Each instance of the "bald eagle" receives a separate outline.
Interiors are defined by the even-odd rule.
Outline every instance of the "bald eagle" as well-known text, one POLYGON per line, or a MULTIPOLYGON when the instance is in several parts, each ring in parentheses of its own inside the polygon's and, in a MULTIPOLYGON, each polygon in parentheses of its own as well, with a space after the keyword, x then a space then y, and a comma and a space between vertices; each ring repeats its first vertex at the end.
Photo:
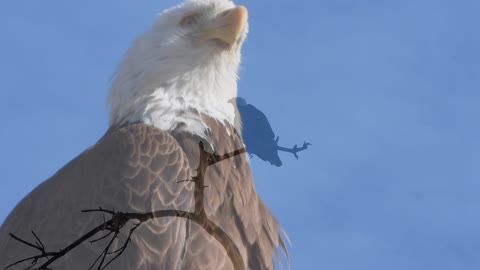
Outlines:
MULTIPOLYGON (((38 250, 30 248, 9 236, 10 232, 27 239, 33 229, 49 250, 60 250, 101 222, 97 216, 81 214, 82 210, 100 207, 140 213, 165 209, 192 211, 195 206, 193 193, 194 184, 182 179, 191 179, 199 162, 199 142, 204 143, 211 152, 223 153, 242 148, 240 124, 235 121, 234 109, 227 101, 237 95, 238 70, 241 60, 241 49, 248 32, 247 8, 226 0, 189 0, 162 12, 155 21, 152 27, 136 40, 117 69, 109 94, 110 126, 106 133, 97 143, 75 158, 32 191, 16 206, 0 228, 0 270, 12 263, 35 255, 38 250)), ((210 166, 205 176, 205 214, 232 239, 239 251, 243 265, 250 269, 274 269, 273 259, 279 247, 285 248, 281 227, 256 192, 248 161, 244 154, 210 166)), ((227 255, 228 251, 199 225, 189 220, 176 217, 151 219, 136 230, 127 249, 110 265, 108 269, 169 269, 240 269, 227 255)), ((104 250, 104 246, 85 242, 48 267, 55 270, 87 269, 104 250)), ((118 247, 122 243, 116 240, 113 245, 118 247)), ((29 266, 31 261, 24 261, 23 265, 29 266)), ((125 238, 128 230, 119 236, 125 238)))
POLYGON ((236 106, 238 110, 236 117, 242 120, 242 136, 246 146, 247 151, 252 155, 254 154, 263 160, 269 162, 269 163, 278 167, 282 165, 282 162, 278 154, 277 142, 275 140, 275 134, 265 114, 253 105, 249 104, 241 97, 230 99, 230 102, 236 106))
POLYGON ((229 100, 236 110, 235 118, 242 123, 242 136, 248 152, 251 156, 255 155, 264 161, 267 161, 271 164, 278 167, 283 165, 278 153, 280 151, 292 153, 297 160, 298 158, 297 153, 305 150, 312 144, 305 142, 300 148, 296 145, 291 148, 283 147, 278 144, 279 136, 276 136, 265 114, 253 105, 246 102, 246 100, 240 97, 236 97, 229 100))

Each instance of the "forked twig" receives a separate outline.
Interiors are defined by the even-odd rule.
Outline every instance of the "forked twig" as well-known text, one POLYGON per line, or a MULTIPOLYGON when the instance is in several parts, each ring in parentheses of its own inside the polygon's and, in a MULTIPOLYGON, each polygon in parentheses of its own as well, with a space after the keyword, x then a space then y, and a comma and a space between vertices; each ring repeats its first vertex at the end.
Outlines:
POLYGON ((279 137, 277 136, 275 140, 275 141, 277 145, 277 150, 280 151, 292 153, 297 160, 299 158, 297 154, 297 153, 305 150, 309 148, 307 147, 312 145, 313 144, 306 142, 304 142, 302 146, 303 147, 298 147, 295 143, 294 147, 290 148, 283 147, 278 145, 279 137))
POLYGON ((32 231, 32 233, 36 239, 35 243, 31 243, 12 234, 10 236, 25 245, 38 250, 40 254, 23 259, 11 264, 3 269, 6 270, 25 262, 30 261, 30 265, 22 270, 50 270, 49 266, 54 262, 66 255, 66 254, 97 234, 103 231, 107 231, 106 234, 89 241, 91 245, 109 237, 111 237, 107 245, 88 269, 91 270, 97 265, 96 270, 103 270, 124 253, 127 248, 133 234, 138 227, 145 222, 152 219, 164 217, 177 217, 189 219, 201 226, 204 230, 215 238, 225 249, 234 266, 234 270, 245 270, 246 268, 239 250, 231 238, 217 225, 206 216, 204 203, 205 191, 205 179, 206 171, 208 167, 224 160, 228 159, 246 152, 244 148, 220 155, 206 151, 202 142, 199 143, 200 157, 199 165, 196 170, 197 174, 190 179, 178 182, 185 182, 190 181, 195 183, 194 194, 195 208, 193 212, 177 210, 162 210, 145 213, 126 213, 100 208, 81 211, 84 213, 102 213, 111 215, 111 218, 91 230, 64 248, 56 252, 47 252, 40 238, 32 231), (127 238, 120 248, 114 250, 110 250, 114 241, 118 236, 120 232, 131 220, 139 221, 129 231, 127 238), (41 265, 35 268, 40 259, 46 260, 41 265))

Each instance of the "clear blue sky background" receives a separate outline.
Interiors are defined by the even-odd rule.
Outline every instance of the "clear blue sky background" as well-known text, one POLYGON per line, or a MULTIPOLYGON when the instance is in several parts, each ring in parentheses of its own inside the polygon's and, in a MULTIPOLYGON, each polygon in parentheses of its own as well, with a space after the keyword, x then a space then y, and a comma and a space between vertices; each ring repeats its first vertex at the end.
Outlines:
MULTIPOLYGON (((480 21, 478 0, 417 0, 387 1, 383 0, 253 1, 238 1, 249 8, 251 31, 245 46, 240 86, 241 95, 267 114, 282 143, 288 146, 308 140, 314 147, 300 154, 298 162, 289 154, 282 154, 284 166, 279 169, 253 158, 252 163, 259 192, 288 232, 292 241, 291 255, 292 269, 324 269, 455 270, 480 269, 480 21)), ((108 127, 106 95, 114 68, 134 38, 149 26, 157 12, 177 2, 173 1, 62 0, 36 1, 0 1, 0 113, 2 120, 0 131, 0 223, 22 197, 66 163, 98 140, 108 127)))

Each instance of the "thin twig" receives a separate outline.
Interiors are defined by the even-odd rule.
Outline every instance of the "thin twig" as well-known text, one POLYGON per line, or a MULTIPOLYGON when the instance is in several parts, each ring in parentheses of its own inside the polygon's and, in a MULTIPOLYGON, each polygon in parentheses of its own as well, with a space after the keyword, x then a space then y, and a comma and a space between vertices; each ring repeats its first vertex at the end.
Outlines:
POLYGON ((277 135, 277 137, 275 140, 275 141, 277 145, 277 150, 280 151, 291 153, 293 154, 296 159, 298 159, 299 158, 297 154, 297 153, 305 150, 309 148, 307 147, 312 145, 313 144, 306 142, 304 142, 302 146, 303 147, 298 147, 295 143, 294 147, 290 148, 283 147, 278 145, 279 138, 277 135))
POLYGON ((98 233, 106 230, 108 233, 89 242, 94 243, 112 236, 107 245, 89 268, 90 270, 98 263, 98 270, 104 269, 120 256, 121 256, 131 242, 131 238, 136 229, 144 222, 152 219, 164 217, 178 217, 191 220, 201 226, 204 230, 215 238, 225 249, 234 266, 234 270, 245 270, 246 268, 239 250, 231 238, 216 224, 206 216, 204 202, 205 177, 207 168, 212 165, 235 156, 246 152, 245 148, 240 149, 221 155, 214 153, 210 153, 206 151, 202 142, 199 143, 200 157, 199 165, 196 170, 197 174, 190 179, 179 181, 179 183, 190 181, 195 183, 194 194, 195 208, 193 212, 178 210, 162 210, 145 213, 129 213, 117 212, 114 210, 107 210, 100 207, 96 209, 82 210, 83 213, 93 213, 98 212, 112 215, 111 219, 105 221, 82 236, 64 248, 57 252, 46 252, 43 244, 39 237, 32 231, 36 240, 35 245, 12 234, 9 235, 16 240, 26 245, 39 251, 41 254, 20 260, 4 268, 6 270, 14 266, 27 261, 31 261, 31 265, 23 270, 30 269, 37 264, 39 259, 46 259, 46 261, 34 270, 49 270, 48 266, 98 233), (139 220, 130 230, 127 238, 121 247, 113 251, 110 251, 113 242, 118 236, 120 232, 130 220, 139 220), (108 255, 114 255, 112 258, 107 261, 108 255))

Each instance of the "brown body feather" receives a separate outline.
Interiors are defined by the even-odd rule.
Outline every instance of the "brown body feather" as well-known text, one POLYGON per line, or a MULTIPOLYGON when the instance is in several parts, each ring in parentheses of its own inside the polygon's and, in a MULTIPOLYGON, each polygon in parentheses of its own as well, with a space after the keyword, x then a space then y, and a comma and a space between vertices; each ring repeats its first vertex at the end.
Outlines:
MULTIPOLYGON (((58 172, 35 189, 17 205, 0 229, 0 269, 14 262, 35 254, 37 252, 8 236, 12 233, 24 239, 32 239, 31 230, 35 231, 48 250, 55 251, 64 247, 103 221, 100 214, 79 212, 83 210, 98 208, 139 213, 167 209, 194 211, 193 195, 194 182, 177 182, 188 179, 195 175, 195 169, 199 161, 199 151, 198 144, 201 138, 179 129, 170 134, 145 124, 129 124, 122 127, 109 130, 99 142, 74 159, 58 172)), ((284 246, 277 222, 256 193, 247 158, 244 154, 223 161, 209 167, 205 178, 206 190, 204 203, 207 217, 220 227, 235 242, 248 269, 273 269, 273 257, 278 246, 284 246)), ((144 223, 135 232, 127 249, 108 269, 139 269, 164 270, 177 269, 234 269, 224 247, 197 224, 187 219, 175 217, 161 217, 144 223)), ((86 242, 50 266, 53 270, 87 269, 105 246, 106 242, 90 243, 86 242)), ((232 151, 243 147, 242 141, 231 126, 224 126, 211 118, 202 117, 210 128, 207 143, 219 154, 232 151)), ((118 248, 126 238, 128 229, 114 243, 118 248)))

